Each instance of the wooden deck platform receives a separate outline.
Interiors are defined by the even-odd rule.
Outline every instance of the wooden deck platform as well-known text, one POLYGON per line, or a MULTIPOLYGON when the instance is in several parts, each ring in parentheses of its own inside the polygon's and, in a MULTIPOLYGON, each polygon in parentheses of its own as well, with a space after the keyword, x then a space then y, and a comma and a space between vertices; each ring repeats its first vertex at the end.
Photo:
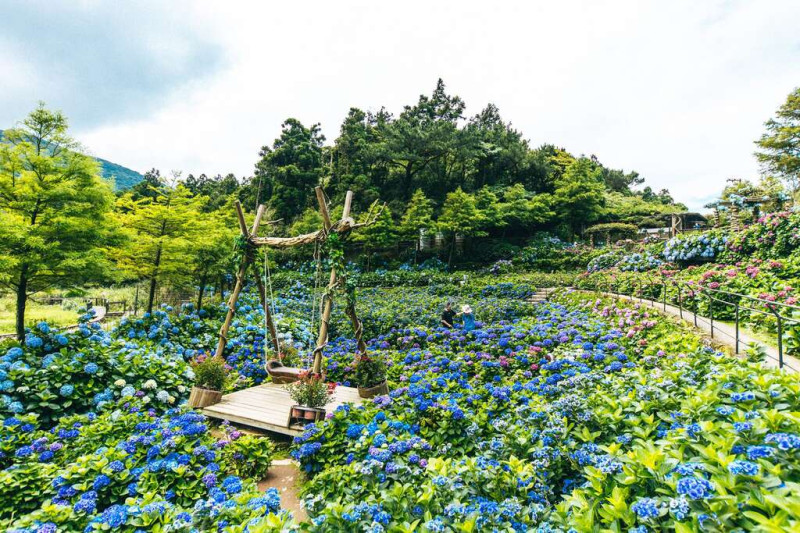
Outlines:
MULTIPOLYGON (((220 403, 205 408, 201 411, 206 416, 248 426, 262 429, 285 435, 294 436, 302 434, 302 428, 288 426, 291 406, 295 404, 285 389, 283 385, 269 383, 228 394, 223 396, 220 403)), ((359 396, 356 388, 340 386, 336 388, 334 400, 326 405, 326 411, 331 412, 344 403, 361 404, 363 400, 359 396)))

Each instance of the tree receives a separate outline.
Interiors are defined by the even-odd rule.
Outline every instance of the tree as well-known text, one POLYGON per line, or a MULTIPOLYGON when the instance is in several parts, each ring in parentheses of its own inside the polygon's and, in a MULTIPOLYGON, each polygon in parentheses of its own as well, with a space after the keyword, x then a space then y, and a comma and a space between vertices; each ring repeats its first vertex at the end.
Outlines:
POLYGON ((481 214, 484 225, 484 229, 492 229, 503 228, 508 225, 497 196, 488 186, 484 186, 476 192, 474 196, 475 200, 475 205, 481 214))
POLYGON ((356 237, 358 241, 363 242, 367 251, 367 271, 370 267, 372 253, 377 249, 385 248, 395 243, 397 236, 397 228, 393 220, 389 209, 384 206, 379 205, 378 201, 376 200, 362 218, 362 222, 366 222, 374 219, 373 223, 360 229, 356 237))
POLYGON ((556 189, 554 194, 553 203, 560 222, 568 229, 570 238, 580 231, 583 226, 598 220, 603 211, 605 201, 601 170, 589 159, 581 158, 574 161, 565 169, 564 173, 556 182, 556 189))
POLYGON ((485 225, 485 219, 477 206, 474 198, 459 187, 453 192, 448 194, 437 222, 439 229, 451 237, 451 246, 447 265, 451 265, 457 234, 468 236, 478 236, 486 234, 482 229, 485 225))
POLYGON ((389 116, 382 111, 377 114, 368 113, 356 108, 351 108, 340 129, 340 135, 335 141, 332 167, 331 171, 335 197, 339 200, 343 199, 347 190, 355 190, 360 193, 354 197, 352 206, 355 211, 367 210, 371 204, 380 197, 380 191, 385 185, 389 170, 387 162, 381 157, 380 147, 382 128, 389 116))
POLYGON ((149 282, 147 312, 152 312, 157 286, 162 283, 169 281, 178 286, 186 285, 192 276, 193 265, 191 258, 196 255, 197 248, 204 245, 204 237, 208 232, 208 224, 215 218, 201 213, 207 199, 201 196, 192 197, 191 193, 183 184, 175 187, 167 186, 153 190, 153 195, 135 199, 129 193, 117 200, 118 218, 130 241, 116 251, 120 267, 136 279, 143 279, 149 282))
POLYGON ((309 128, 304 127, 298 119, 290 118, 283 123, 280 137, 274 141, 272 148, 264 146, 259 154, 261 158, 256 165, 256 178, 263 179, 263 185, 269 192, 270 204, 276 215, 288 222, 312 205, 314 197, 313 188, 318 185, 323 172, 322 147, 325 137, 321 134, 319 124, 315 124, 309 128))
POLYGON ((201 310, 206 289, 210 282, 221 277, 230 272, 231 245, 237 233, 237 223, 231 215, 234 208, 230 203, 217 211, 206 215, 200 215, 203 217, 200 224, 202 231, 198 231, 189 249, 191 253, 191 276, 198 291, 196 306, 201 310))
POLYGON ((518 183, 506 189, 503 194, 503 202, 499 205, 503 218, 507 224, 525 231, 529 230, 532 226, 548 222, 554 215, 550 208, 551 197, 547 194, 536 195, 531 198, 521 183, 518 183))
POLYGON ((458 124, 466 104, 457 96, 451 96, 446 93, 444 82, 439 78, 436 88, 430 97, 421 94, 415 106, 406 106, 401 114, 393 121, 389 117, 380 124, 381 137, 380 156, 393 170, 389 178, 389 193, 400 201, 405 202, 409 199, 416 188, 421 187, 429 198, 442 199, 449 188, 449 173, 446 168, 437 172, 429 170, 436 164, 454 160, 452 156, 462 144, 463 138, 459 136, 458 124))
POLYGON ((415 263, 419 247, 421 232, 423 230, 429 230, 435 227, 435 223, 433 220, 433 209, 432 202, 425 195, 421 189, 417 189, 413 195, 404 214, 400 224, 400 235, 407 239, 414 239, 415 243, 415 253, 414 257, 415 263))
MULTIPOLYGON (((158 169, 153 168, 144 174, 143 179, 131 188, 129 191, 133 198, 137 199, 146 196, 152 197, 157 193, 153 192, 165 186, 165 181, 162 177, 158 169)), ((194 177, 190 175, 190 180, 194 177)))
POLYGON ((755 154, 765 173, 771 173, 783 179, 790 187, 793 192, 797 192, 800 185, 800 86, 789 94, 786 101, 778 110, 775 118, 769 120, 765 123, 766 131, 756 143, 761 150, 755 154))
POLYGON ((67 135, 68 121, 61 112, 48 110, 42 102, 18 127, 4 132, 4 141, 0 146, 0 262, 3 266, 0 283, 16 293, 16 333, 19 340, 24 341, 26 304, 32 294, 54 287, 61 287, 103 280, 109 275, 111 265, 104 250, 117 234, 109 215, 114 200, 110 184, 100 177, 98 164, 91 158, 79 152, 79 146, 67 135))

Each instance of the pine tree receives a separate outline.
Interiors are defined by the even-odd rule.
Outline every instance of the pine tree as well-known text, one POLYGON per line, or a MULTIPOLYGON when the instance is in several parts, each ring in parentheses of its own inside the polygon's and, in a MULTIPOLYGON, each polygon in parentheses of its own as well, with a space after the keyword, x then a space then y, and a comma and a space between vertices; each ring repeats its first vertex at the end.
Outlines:
POLYGON ((800 186, 800 87, 788 95, 786 102, 778 110, 774 119, 768 120, 765 124, 767 131, 756 143, 762 151, 756 152, 756 156, 766 173, 771 173, 783 179, 791 188, 794 193, 800 186))
POLYGON ((119 264, 122 269, 136 279, 143 279, 149 282, 147 312, 152 312, 158 285, 165 282, 178 286, 186 286, 192 276, 192 257, 197 249, 204 241, 204 236, 208 231, 209 221, 214 218, 201 212, 208 199, 204 197, 192 197, 190 191, 182 185, 153 188, 151 196, 144 196, 136 200, 130 195, 122 196, 117 203, 119 221, 128 237, 128 242, 117 250, 119 264))
POLYGON ((16 333, 19 340, 24 340, 26 303, 31 295, 50 288, 77 285, 92 281, 100 281, 110 275, 111 264, 105 251, 115 235, 114 225, 109 215, 113 204, 112 186, 100 177, 98 164, 91 158, 79 152, 79 146, 67 135, 68 123, 63 114, 49 110, 41 103, 23 122, 21 127, 4 131, 4 142, 0 144, 0 262, 3 266, 0 283, 16 293, 16 333))
POLYGON ((415 251, 414 258, 415 264, 419 247, 421 232, 423 230, 429 230, 435 227, 435 223, 433 220, 433 207, 432 203, 425 195, 421 189, 416 189, 401 220, 400 227, 400 233, 404 239, 413 239, 415 242, 415 251))
POLYGON ((453 253, 457 234, 468 236, 478 236, 486 234, 483 230, 485 219, 477 206, 474 198, 459 187, 456 191, 448 194, 445 200, 441 214, 438 219, 437 223, 440 230, 451 237, 451 246, 448 261, 448 265, 452 264, 453 253))

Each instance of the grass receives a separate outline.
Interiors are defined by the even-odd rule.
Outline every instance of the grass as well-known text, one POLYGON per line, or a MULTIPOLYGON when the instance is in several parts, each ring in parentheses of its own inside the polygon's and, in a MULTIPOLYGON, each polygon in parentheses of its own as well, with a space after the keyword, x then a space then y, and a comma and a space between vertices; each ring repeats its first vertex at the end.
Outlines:
MULTIPOLYGON (((53 326, 60 327, 77 324, 78 314, 75 309, 70 309, 57 305, 44 305, 29 301, 26 311, 26 326, 32 326, 41 321, 46 321, 53 326)), ((7 296, 0 299, 0 334, 9 333, 13 333, 15 329, 15 303, 13 297, 7 296)))

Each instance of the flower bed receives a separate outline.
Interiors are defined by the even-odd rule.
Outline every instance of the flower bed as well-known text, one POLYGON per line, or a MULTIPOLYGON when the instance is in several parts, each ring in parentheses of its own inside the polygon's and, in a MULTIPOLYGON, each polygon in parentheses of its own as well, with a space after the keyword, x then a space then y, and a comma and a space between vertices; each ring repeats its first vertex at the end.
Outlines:
MULTIPOLYGON (((368 344, 370 357, 384 363, 391 392, 356 408, 344 406, 298 436, 291 452, 311 478, 305 489, 310 531, 583 531, 601 527, 616 531, 756 529, 768 521, 776 531, 800 528, 796 515, 779 511, 800 504, 793 488, 799 480, 800 385, 795 378, 713 351, 690 331, 643 308, 564 292, 554 303, 535 306, 522 302, 536 286, 519 275, 434 287, 362 290, 359 313, 376 324, 368 344), (437 328, 438 304, 452 297, 471 301, 482 324, 472 332, 437 328)), ((12 384, 4 393, 0 447, 0 527, 19 531, 164 530, 281 531, 297 526, 280 509, 276 492, 259 493, 252 482, 264 476, 273 451, 268 442, 230 431, 219 441, 211 436, 205 418, 177 407, 188 395, 187 356, 204 347, 192 331, 213 332, 218 325, 217 310, 204 318, 190 308, 178 313, 168 311, 108 334, 88 327, 61 339, 51 331, 34 330, 27 349, 7 349, 0 367, 12 384), (68 380, 74 384, 72 402, 41 400, 23 388, 56 395, 68 380)), ((259 378, 246 372, 262 362, 263 314, 249 293, 243 298, 226 354, 230 371, 239 376, 237 388, 259 378)), ((325 348, 327 379, 347 384, 355 378, 353 339, 339 336, 325 348)), ((309 298, 299 287, 282 289, 280 314, 302 321, 309 298)), ((307 321, 284 331, 298 346, 307 321)), ((347 336, 345 317, 334 315, 335 329, 347 336)), ((615 273, 633 279, 641 273, 615 273)))

